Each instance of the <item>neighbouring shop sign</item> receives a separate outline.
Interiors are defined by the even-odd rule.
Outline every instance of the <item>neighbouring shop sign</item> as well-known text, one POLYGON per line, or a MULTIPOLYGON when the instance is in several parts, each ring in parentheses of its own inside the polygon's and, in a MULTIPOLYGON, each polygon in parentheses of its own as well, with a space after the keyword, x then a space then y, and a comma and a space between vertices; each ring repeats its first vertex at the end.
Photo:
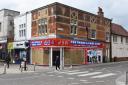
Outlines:
POLYGON ((57 39, 48 39, 38 40, 34 40, 30 41, 30 46, 33 47, 41 47, 54 46, 59 46, 72 47, 93 47, 91 46, 95 47, 98 47, 103 48, 104 47, 102 43, 98 42, 94 42, 86 41, 75 40, 61 39, 55 38, 57 39))
POLYGON ((14 47, 13 46, 13 42, 9 42, 8 45, 8 49, 13 49, 14 47))

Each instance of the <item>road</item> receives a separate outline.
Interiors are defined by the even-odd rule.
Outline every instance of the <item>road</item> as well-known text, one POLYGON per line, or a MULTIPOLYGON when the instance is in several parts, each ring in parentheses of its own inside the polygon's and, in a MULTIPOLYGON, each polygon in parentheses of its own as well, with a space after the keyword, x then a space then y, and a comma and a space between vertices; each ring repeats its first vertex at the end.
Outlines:
POLYGON ((10 74, 0 75, 0 85, 116 85, 115 83, 116 79, 120 77, 121 75, 125 74, 128 69, 128 64, 126 63, 120 63, 116 64, 101 66, 87 66, 89 67, 83 66, 78 66, 74 68, 70 69, 68 68, 60 71, 52 70, 46 70, 39 72, 22 73, 18 74, 10 74))

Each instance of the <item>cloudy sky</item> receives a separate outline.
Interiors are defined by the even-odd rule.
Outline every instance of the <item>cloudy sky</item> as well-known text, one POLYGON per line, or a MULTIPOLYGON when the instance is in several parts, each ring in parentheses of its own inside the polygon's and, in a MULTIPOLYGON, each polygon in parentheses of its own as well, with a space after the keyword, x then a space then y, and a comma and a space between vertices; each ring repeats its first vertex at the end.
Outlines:
POLYGON ((76 8, 81 9, 85 11, 91 12, 92 13, 97 14, 98 6, 102 7, 104 12, 105 17, 107 17, 113 20, 113 22, 124 26, 124 29, 125 27, 128 31, 128 10, 127 12, 128 6, 128 0, 1 0, 0 5, 0 9, 4 8, 13 9, 11 10, 21 11, 19 12, 23 13, 27 11, 29 11, 33 9, 41 7, 54 2, 60 2, 64 4, 69 5, 76 8))

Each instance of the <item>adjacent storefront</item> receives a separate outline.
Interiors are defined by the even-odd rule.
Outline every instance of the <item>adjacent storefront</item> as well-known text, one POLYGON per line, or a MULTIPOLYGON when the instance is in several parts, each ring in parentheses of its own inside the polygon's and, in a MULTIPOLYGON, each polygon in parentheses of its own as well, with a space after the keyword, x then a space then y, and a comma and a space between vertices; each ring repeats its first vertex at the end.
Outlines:
POLYGON ((14 58, 13 58, 15 63, 19 64, 22 59, 25 58, 27 59, 27 62, 29 62, 29 58, 28 53, 29 55, 28 51, 28 47, 26 46, 26 42, 29 42, 27 41, 22 41, 18 42, 14 42, 14 58))
POLYGON ((70 64, 75 65, 83 64, 98 63, 102 63, 102 60, 104 44, 99 42, 84 41, 78 40, 61 39, 57 38, 53 38, 53 39, 34 40, 30 41, 31 53, 31 63, 35 63, 41 65, 48 65, 52 67, 55 63, 54 64, 57 55, 58 57, 59 55, 60 59, 61 66, 68 65, 72 65, 70 64))

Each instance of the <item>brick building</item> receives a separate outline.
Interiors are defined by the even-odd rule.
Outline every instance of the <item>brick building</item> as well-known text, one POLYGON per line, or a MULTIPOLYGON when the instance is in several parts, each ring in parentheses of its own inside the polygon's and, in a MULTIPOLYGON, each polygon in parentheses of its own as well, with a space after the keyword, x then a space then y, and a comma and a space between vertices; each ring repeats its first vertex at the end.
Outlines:
POLYGON ((32 11, 32 39, 30 43, 31 45, 31 63, 35 63, 43 65, 48 65, 53 66, 56 56, 60 56, 60 60, 61 66, 66 65, 72 64, 75 65, 82 64, 97 63, 101 63, 105 61, 110 61, 110 38, 111 20, 109 19, 104 17, 104 14, 101 8, 98 9, 98 15, 97 15, 75 8, 59 3, 55 2, 55 3, 33 10, 32 11))

